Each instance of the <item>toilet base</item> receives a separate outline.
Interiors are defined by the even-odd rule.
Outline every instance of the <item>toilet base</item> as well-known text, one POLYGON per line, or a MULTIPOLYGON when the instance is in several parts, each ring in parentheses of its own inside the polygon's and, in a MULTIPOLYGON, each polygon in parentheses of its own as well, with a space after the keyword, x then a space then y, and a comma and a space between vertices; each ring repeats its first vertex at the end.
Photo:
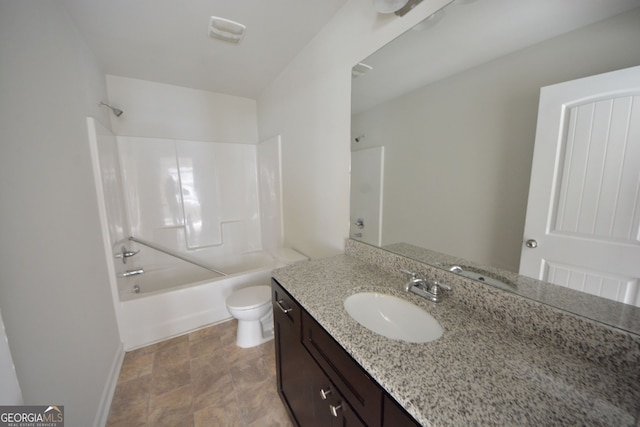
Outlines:
POLYGON ((254 347, 274 339, 273 323, 271 317, 271 322, 258 320, 238 320, 238 324, 236 344, 242 348, 247 348, 254 347), (263 322, 268 324, 263 326, 263 322))

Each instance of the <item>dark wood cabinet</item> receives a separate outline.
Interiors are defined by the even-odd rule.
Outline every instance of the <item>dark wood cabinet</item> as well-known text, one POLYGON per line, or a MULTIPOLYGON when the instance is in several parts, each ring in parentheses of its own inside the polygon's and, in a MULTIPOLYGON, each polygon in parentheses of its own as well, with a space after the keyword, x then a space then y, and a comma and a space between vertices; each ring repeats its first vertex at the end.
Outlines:
POLYGON ((366 423, 362 422, 351 406, 338 389, 324 373, 317 364, 316 366, 316 374, 318 375, 314 384, 314 401, 321 424, 315 424, 317 425, 337 427, 366 427, 366 423))
POLYGON ((330 378, 346 399, 369 427, 380 427, 382 410, 382 390, 368 375, 328 333, 304 310, 301 314, 302 321, 303 344, 321 368, 330 378))
POLYGON ((312 385, 317 367, 312 359, 300 341, 301 331, 301 310, 298 304, 293 301, 289 295, 278 286, 272 286, 272 292, 274 311, 274 325, 278 391, 293 421, 299 426, 316 426, 325 425, 316 413, 313 403, 314 397, 312 385))
POLYGON ((326 426, 357 427, 407 427, 420 426, 412 417, 391 398, 380 387, 367 373, 274 279, 272 285, 278 391, 294 423, 300 427, 326 426))
POLYGON ((384 409, 383 414, 383 427, 420 427, 420 424, 415 421, 397 402, 385 394, 383 406, 384 409))

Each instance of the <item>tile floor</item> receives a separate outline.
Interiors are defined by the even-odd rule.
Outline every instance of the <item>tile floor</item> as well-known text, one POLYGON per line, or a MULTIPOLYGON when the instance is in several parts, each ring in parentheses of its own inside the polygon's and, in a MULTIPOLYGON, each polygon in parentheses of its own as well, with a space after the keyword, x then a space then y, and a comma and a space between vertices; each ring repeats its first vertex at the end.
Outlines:
POLYGON ((126 353, 113 400, 107 426, 112 427, 154 426, 186 427, 239 426, 293 426, 277 393, 274 341, 249 349, 241 349, 235 345, 235 338, 237 321, 233 320, 126 353))

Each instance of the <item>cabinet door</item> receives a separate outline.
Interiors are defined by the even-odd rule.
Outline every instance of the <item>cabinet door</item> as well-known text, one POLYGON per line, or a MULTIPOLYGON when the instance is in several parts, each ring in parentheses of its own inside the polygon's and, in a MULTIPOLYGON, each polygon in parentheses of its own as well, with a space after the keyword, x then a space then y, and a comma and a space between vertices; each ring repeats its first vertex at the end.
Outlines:
POLYGON ((384 398, 383 415, 383 420, 382 427, 420 427, 420 425, 402 408, 393 400, 385 394, 384 398))
POLYGON ((348 401, 350 406, 369 427, 380 427, 382 419, 382 390, 351 357, 306 311, 302 311, 302 322, 303 344, 329 378, 338 388, 348 401))
POLYGON ((274 326, 278 391, 294 423, 301 427, 319 425, 314 423, 314 418, 312 380, 310 366, 313 362, 300 340, 300 307, 274 281, 272 289, 274 312, 274 326))
POLYGON ((321 420, 323 426, 340 427, 366 427, 366 425, 357 415, 340 392, 319 367, 315 364, 315 383, 317 391, 314 403, 317 408, 317 413, 321 420))

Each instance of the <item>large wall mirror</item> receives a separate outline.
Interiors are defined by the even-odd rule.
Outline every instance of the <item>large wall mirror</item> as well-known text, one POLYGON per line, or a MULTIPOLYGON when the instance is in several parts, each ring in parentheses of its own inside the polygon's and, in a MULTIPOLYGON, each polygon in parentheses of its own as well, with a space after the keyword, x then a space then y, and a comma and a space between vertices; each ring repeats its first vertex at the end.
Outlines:
MULTIPOLYGON (((508 277, 507 289, 516 291, 522 250, 527 247, 524 232, 541 87, 640 65, 640 0, 470 0, 456 0, 355 66, 352 84, 352 131, 351 238, 425 261, 446 269, 466 261, 470 271, 486 281, 508 277)), ((599 297, 591 297, 581 310, 564 307, 562 302, 540 300, 640 334, 640 308, 599 297), (593 304, 607 307, 601 318, 593 304)))

